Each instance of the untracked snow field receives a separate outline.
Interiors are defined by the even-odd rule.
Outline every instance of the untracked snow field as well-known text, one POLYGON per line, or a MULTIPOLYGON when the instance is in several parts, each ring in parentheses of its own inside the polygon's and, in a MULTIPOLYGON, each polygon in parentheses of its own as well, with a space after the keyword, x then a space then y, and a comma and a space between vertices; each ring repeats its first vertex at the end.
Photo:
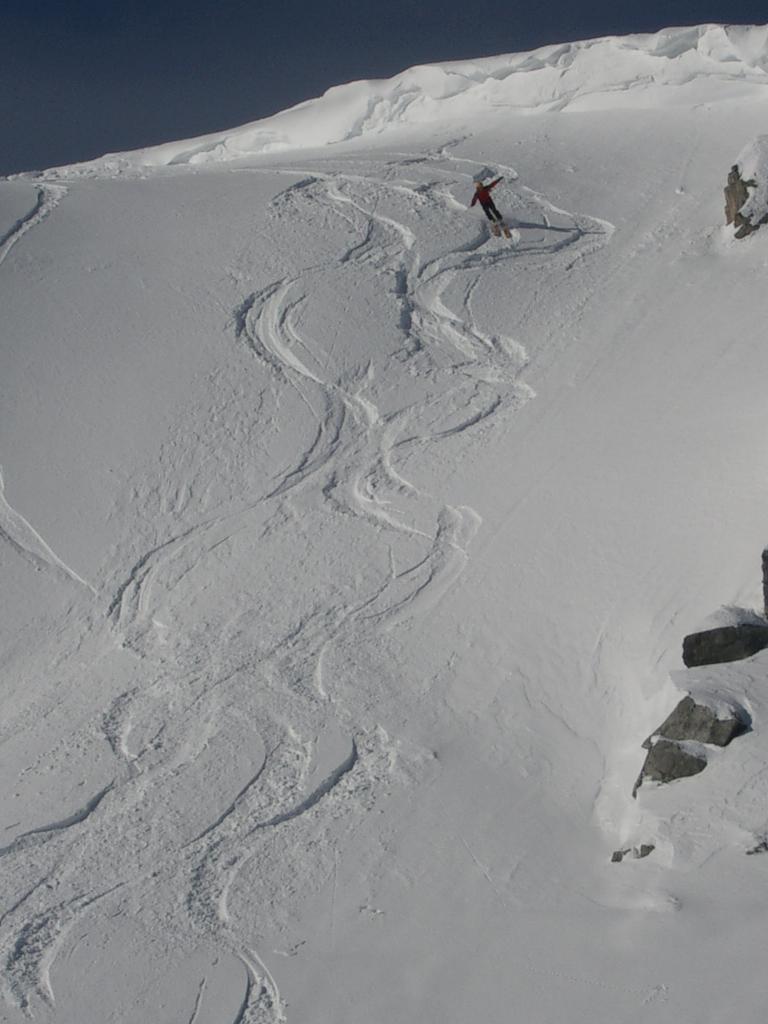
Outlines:
MULTIPOLYGON (((718 53, 684 83, 648 84, 635 45, 620 47, 601 92, 595 57, 563 103, 519 109, 493 89, 415 124, 391 114, 315 149, 181 145, 0 182, 0 951, 3 1024, 360 1024, 762 1023, 768 1004, 768 855, 746 855, 768 843, 768 658, 682 672, 681 638, 708 621, 761 609, 760 552, 768 542, 768 229, 738 243, 722 225, 726 171, 766 121, 764 30, 754 30, 743 76, 718 53), (747 708, 753 726, 695 777, 631 793, 645 754, 640 745, 689 688, 712 688, 747 708), (505 176, 494 194, 512 229, 511 240, 491 238, 481 213, 467 209, 476 175, 505 176), (653 844, 651 856, 611 864, 614 849, 653 844)), ((661 57, 688 62, 693 30, 681 30, 661 57)))

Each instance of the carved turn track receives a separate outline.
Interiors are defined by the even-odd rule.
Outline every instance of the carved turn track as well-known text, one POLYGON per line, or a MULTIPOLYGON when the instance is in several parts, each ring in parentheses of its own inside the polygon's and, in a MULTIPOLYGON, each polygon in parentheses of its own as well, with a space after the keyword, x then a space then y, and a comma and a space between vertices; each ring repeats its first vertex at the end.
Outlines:
MULTIPOLYGON (((128 559, 107 605, 107 633, 138 657, 142 682, 117 696, 102 721, 103 738, 118 763, 114 780, 61 820, 26 831, 0 851, 4 866, 19 879, 0 934, 10 996, 23 1007, 54 1004, 52 967, 77 925, 83 929, 95 904, 106 921, 135 905, 150 906, 167 932, 194 936, 240 961, 248 976, 236 1021, 282 1024, 290 1017, 274 976, 256 950, 304 900, 337 876, 339 849, 383 793, 429 771, 426 752, 407 750, 378 724, 377 698, 344 681, 339 665, 347 651, 376 650, 384 636, 414 623, 455 587, 467 563, 482 516, 469 502, 446 501, 440 479, 534 395, 523 380, 527 351, 514 336, 488 331, 475 307, 482 275, 542 255, 575 259, 607 236, 596 221, 559 212, 566 226, 550 227, 545 198, 519 188, 520 208, 539 212, 536 238, 497 243, 480 227, 466 234, 466 214, 455 197, 467 191, 469 176, 446 150, 424 156, 363 163, 358 172, 316 167, 273 199, 269 218, 276 245, 289 252, 290 273, 244 280, 221 378, 239 382, 245 371, 253 385, 251 434, 260 441, 269 428, 276 437, 300 420, 289 458, 281 451, 256 487, 182 522, 128 559), (315 562, 312 530, 334 530, 346 559, 339 568, 315 562), (306 544, 305 576, 275 583, 285 545, 306 544), (318 259, 305 258, 292 230, 314 233, 318 259), (195 598, 205 592, 218 620, 196 619, 195 598), (368 331, 377 343, 366 348, 356 331, 368 331)), ((0 533, 27 559, 90 589, 4 501, 0 477, 0 533)), ((36 207, 0 242, 0 263, 25 232, 45 218, 65 193, 59 186, 42 186, 36 207)), ((161 467, 170 480, 143 482, 146 495, 186 487, 171 461, 161 467)), ((192 1022, 199 1017, 207 988, 203 977, 190 1000, 192 1022)), ((213 466, 213 482, 230 467, 213 466)))

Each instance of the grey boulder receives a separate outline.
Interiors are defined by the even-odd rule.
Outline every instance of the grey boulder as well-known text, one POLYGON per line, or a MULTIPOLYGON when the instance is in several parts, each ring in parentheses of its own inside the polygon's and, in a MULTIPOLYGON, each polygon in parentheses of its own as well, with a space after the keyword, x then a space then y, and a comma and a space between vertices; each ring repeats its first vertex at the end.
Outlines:
POLYGON ((685 740, 724 747, 733 739, 747 731, 750 724, 748 715, 743 709, 734 707, 728 717, 719 718, 714 710, 707 705, 697 704, 693 697, 689 695, 682 699, 656 732, 642 744, 645 749, 651 749, 653 737, 657 737, 670 740, 685 740))
POLYGON ((643 767, 633 790, 633 797, 645 780, 661 783, 666 783, 700 773, 707 765, 706 752, 702 749, 692 749, 681 742, 659 738, 652 740, 643 767))
POLYGON ((687 667, 695 667, 741 660, 752 656, 768 646, 768 625, 743 624, 717 628, 688 635, 683 639, 683 661, 687 667))
POLYGON ((757 188, 757 182, 753 179, 743 179, 738 165, 733 165, 728 175, 727 184, 724 190, 726 225, 733 224, 736 229, 735 237, 740 240, 755 231, 760 226, 768 221, 768 214, 763 215, 755 223, 753 217, 741 212, 749 198, 749 188, 757 188))

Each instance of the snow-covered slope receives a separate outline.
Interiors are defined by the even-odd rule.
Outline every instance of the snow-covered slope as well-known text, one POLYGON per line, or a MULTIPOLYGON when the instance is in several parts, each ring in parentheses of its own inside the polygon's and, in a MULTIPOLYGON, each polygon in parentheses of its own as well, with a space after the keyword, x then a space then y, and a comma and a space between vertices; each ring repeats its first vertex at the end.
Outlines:
POLYGON ((705 27, 406 72, 391 84, 347 86, 337 122, 310 106, 283 115, 281 144, 297 145, 300 117, 313 117, 315 149, 264 156, 262 126, 0 184, 0 539, 2 672, 0 949, 3 965, 2 1021, 135 1022, 371 1024, 516 1019, 538 1022, 763 1021, 768 857, 753 855, 768 833, 768 658, 681 674, 680 640, 713 613, 729 621, 760 605, 759 556, 766 539, 766 234, 735 243, 720 226, 726 171, 765 122, 766 30, 705 27), (695 777, 631 795, 646 739, 687 688, 747 709, 753 726, 695 777), (511 241, 489 237, 483 217, 467 207, 475 175, 504 174, 496 199, 514 228, 511 241), (649 858, 610 863, 613 849, 653 844, 649 858), (375 111, 365 132, 358 114, 376 93, 375 111), (439 122, 425 113, 441 97, 439 122))

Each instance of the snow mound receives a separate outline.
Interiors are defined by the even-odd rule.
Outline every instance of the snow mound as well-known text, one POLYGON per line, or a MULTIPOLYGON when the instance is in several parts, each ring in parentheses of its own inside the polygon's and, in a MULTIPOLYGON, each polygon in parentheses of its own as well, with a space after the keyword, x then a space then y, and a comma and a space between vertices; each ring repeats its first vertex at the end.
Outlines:
POLYGON ((753 608, 747 608, 735 605, 724 605, 703 619, 698 629, 702 631, 726 627, 747 625, 758 626, 766 626, 766 618, 753 608))
MULTIPOLYGON (((744 707, 745 698, 743 693, 735 694, 727 689, 727 682, 715 680, 710 676, 692 685, 688 685, 684 692, 684 696, 690 696, 696 705, 708 708, 719 721, 726 721, 730 719, 749 720, 744 707)), ((677 679, 682 683, 682 674, 678 674, 677 679)), ((724 677, 728 674, 723 672, 724 677)))
POLYGON ((264 153, 321 147, 383 132, 396 126, 425 124, 437 121, 473 120, 492 113, 647 107, 741 99, 768 85, 768 26, 727 26, 710 24, 621 37, 608 37, 541 48, 531 52, 413 67, 387 80, 360 81, 331 88, 325 94, 270 117, 231 130, 123 154, 109 155, 77 169, 116 171, 137 166, 161 166, 223 162, 264 153))
POLYGON ((768 135, 760 135, 747 144, 738 157, 737 163, 743 180, 755 180, 756 186, 751 191, 748 199, 740 211, 751 223, 758 224, 768 211, 768 135))

